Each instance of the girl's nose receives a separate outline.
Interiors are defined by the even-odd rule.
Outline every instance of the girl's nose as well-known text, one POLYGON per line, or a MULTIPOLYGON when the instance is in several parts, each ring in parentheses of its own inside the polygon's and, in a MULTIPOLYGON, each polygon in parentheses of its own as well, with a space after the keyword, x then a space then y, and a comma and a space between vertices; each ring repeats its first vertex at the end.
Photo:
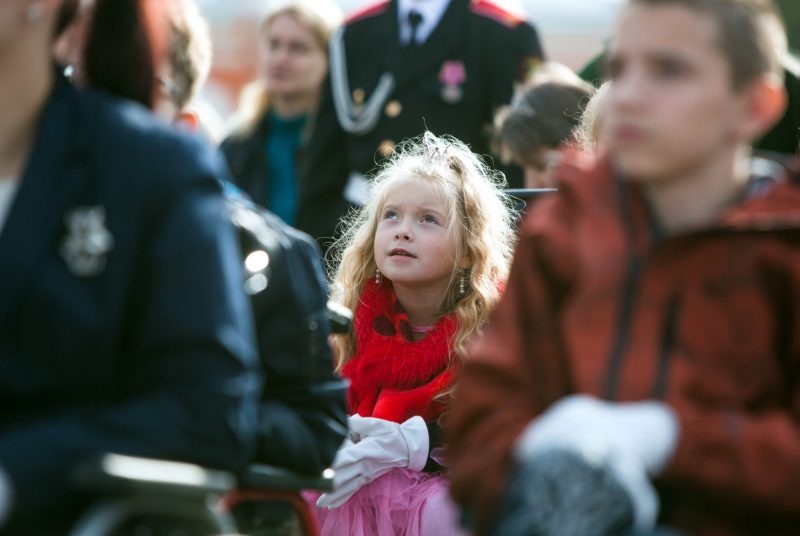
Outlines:
POLYGON ((395 230, 395 238, 398 239, 409 240, 411 235, 409 230, 407 226, 408 226, 407 221, 406 223, 405 219, 399 223, 395 230))

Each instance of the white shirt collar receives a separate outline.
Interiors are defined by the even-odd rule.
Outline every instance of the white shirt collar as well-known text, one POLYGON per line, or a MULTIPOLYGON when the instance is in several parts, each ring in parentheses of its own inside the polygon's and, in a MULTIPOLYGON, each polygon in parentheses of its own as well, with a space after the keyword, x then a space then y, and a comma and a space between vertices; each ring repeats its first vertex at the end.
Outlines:
POLYGON ((398 17, 400 33, 400 40, 403 44, 407 43, 410 38, 411 32, 410 24, 408 22, 408 14, 412 9, 418 11, 423 17, 422 21, 417 29, 417 40, 419 44, 424 43, 437 26, 447 8, 451 0, 398 0, 398 17))

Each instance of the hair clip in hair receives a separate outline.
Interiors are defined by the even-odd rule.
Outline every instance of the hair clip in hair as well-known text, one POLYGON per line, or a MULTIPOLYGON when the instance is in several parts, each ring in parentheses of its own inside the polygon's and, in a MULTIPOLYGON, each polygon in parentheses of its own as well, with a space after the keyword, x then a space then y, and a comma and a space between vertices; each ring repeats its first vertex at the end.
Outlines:
POLYGON ((435 159, 446 159, 447 157, 448 146, 428 130, 423 134, 422 143, 425 160, 432 161, 435 159))

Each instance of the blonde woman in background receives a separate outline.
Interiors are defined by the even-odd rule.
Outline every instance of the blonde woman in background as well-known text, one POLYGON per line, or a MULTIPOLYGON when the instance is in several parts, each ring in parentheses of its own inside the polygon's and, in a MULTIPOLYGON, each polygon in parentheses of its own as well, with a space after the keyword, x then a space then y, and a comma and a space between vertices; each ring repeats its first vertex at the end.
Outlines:
POLYGON ((298 194, 303 187, 297 180, 297 168, 306 141, 309 137, 314 125, 313 118, 322 84, 328 69, 327 44, 332 33, 341 21, 341 11, 332 0, 289 0, 272 5, 261 23, 259 33, 260 78, 245 89, 239 114, 241 124, 221 143, 221 149, 230 167, 236 183, 258 203, 270 209, 290 225, 294 224, 298 201, 298 194))

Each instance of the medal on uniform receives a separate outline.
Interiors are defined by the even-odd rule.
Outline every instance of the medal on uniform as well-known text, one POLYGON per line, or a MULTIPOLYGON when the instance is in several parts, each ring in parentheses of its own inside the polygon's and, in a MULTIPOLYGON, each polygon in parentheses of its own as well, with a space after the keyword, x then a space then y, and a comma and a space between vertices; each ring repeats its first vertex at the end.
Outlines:
POLYGON ((384 111, 386 116, 390 118, 395 118, 399 116, 402 112, 402 104, 397 100, 392 100, 386 104, 384 111))
POLYGON ((444 101, 451 104, 461 101, 463 97, 463 84, 466 80, 466 71, 462 60, 448 60, 443 63, 440 70, 438 79, 441 85, 441 96, 444 101))

